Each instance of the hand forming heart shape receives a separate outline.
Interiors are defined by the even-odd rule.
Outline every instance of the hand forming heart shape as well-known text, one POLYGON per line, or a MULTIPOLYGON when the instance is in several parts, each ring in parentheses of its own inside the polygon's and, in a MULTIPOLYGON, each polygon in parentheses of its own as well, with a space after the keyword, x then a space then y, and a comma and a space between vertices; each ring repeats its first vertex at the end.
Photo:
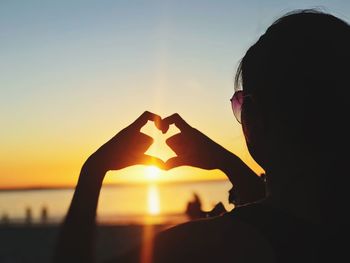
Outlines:
POLYGON ((142 164, 147 165, 155 165, 162 169, 167 170, 181 166, 190 166, 208 170, 219 169, 224 172, 235 187, 240 202, 255 200, 259 197, 265 196, 265 183, 245 164, 236 156, 215 142, 183 120, 180 115, 176 113, 163 119, 158 115, 146 111, 130 125, 124 129, 103 145, 94 153, 90 156, 84 164, 82 170, 97 174, 101 183, 106 172, 110 170, 118 170, 130 166, 142 164), (168 131, 170 125, 174 124, 180 131, 166 140, 166 144, 178 155, 169 159, 165 162, 159 158, 145 154, 146 150, 153 144, 153 138, 139 131, 149 121, 153 121, 158 129, 165 133, 168 131), (232 167, 235 167, 233 173, 232 167))
POLYGON ((167 170, 177 167, 186 165, 206 169, 218 169, 222 160, 229 154, 233 155, 199 131, 195 129, 182 119, 180 115, 176 113, 163 119, 159 115, 146 111, 130 125, 121 131, 110 140, 99 148, 87 161, 89 165, 103 171, 123 169, 129 166, 140 164, 155 165, 162 169, 167 170), (153 138, 141 132, 141 128, 149 121, 153 121, 156 127, 165 134, 168 130, 170 125, 174 124, 180 131, 166 140, 167 145, 178 155, 171 158, 165 162, 159 158, 145 154, 147 150, 153 142, 153 138))

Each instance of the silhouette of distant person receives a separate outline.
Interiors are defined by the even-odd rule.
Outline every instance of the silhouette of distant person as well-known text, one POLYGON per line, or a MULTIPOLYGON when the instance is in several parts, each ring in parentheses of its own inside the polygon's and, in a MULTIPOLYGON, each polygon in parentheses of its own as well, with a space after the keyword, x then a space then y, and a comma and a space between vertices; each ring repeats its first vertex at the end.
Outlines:
POLYGON ((3 213, 1 217, 1 221, 0 219, 1 224, 6 224, 4 225, 9 224, 10 220, 8 214, 7 213, 3 213))
POLYGON ((218 202, 212 209, 212 210, 205 212, 205 217, 212 217, 221 215, 225 213, 226 212, 227 212, 222 202, 218 202))
MULTIPOLYGON (((107 170, 118 170, 137 164, 154 164, 166 170, 185 165, 206 169, 221 169, 233 183, 235 207, 232 211, 216 217, 191 221, 168 229, 158 234, 154 241, 152 262, 246 262, 342 262, 348 258, 346 246, 348 220, 347 213, 348 201, 347 190, 349 130, 349 97, 350 27, 347 23, 332 15, 311 10, 300 10, 286 15, 275 21, 246 53, 240 63, 236 74, 235 91, 231 103, 236 118, 241 123, 248 149, 255 161, 259 163, 266 173, 267 192, 265 192, 265 181, 255 174, 237 157, 188 124, 177 114, 162 119, 157 115, 147 112, 93 153, 83 165, 71 205, 62 227, 55 258, 56 262, 94 262, 94 238, 96 209, 101 185, 107 170), (169 138, 166 142, 178 155, 164 163, 159 159, 143 154, 152 143, 151 137, 140 133, 140 129, 149 120, 153 120, 164 133, 171 124, 175 124, 181 132, 169 138)), ((109 262, 140 262, 141 252, 137 247, 125 255, 109 262)))
POLYGON ((196 219, 204 217, 204 213, 202 210, 202 204, 198 194, 194 193, 193 196, 193 200, 191 200, 187 203, 186 212, 186 216, 187 214, 190 219, 196 219))
POLYGON ((27 224, 31 224, 32 222, 32 211, 31 207, 26 207, 25 210, 25 221, 27 224))
POLYGON ((190 200, 187 204, 186 211, 186 215, 192 220, 203 218, 213 217, 214 216, 218 216, 226 212, 224 205, 220 202, 214 206, 212 210, 208 211, 206 211, 202 210, 202 204, 198 194, 194 193, 193 196, 193 200, 190 200))
POLYGON ((41 222, 42 224, 46 224, 48 220, 48 208, 45 206, 43 206, 41 210, 41 222))

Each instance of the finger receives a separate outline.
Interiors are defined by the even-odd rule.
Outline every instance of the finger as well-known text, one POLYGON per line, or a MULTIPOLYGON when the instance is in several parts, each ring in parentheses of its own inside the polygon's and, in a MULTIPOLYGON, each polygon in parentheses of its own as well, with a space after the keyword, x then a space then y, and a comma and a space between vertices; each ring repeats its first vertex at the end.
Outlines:
POLYGON ((178 156, 168 159, 165 163, 165 170, 169 170, 174 168, 182 166, 189 165, 189 163, 186 157, 187 156, 178 156))
POLYGON ((176 127, 180 129, 180 131, 182 131, 191 128, 191 126, 185 121, 182 118, 178 113, 176 113, 170 116, 169 116, 162 120, 162 122, 161 122, 163 127, 169 127, 169 125, 174 124, 175 124, 176 127))
POLYGON ((179 133, 173 136, 172 136, 166 140, 166 144, 172 149, 173 149, 176 154, 180 154, 185 152, 188 147, 190 147, 186 142, 186 141, 184 138, 183 134, 179 133))
POLYGON ((163 135, 164 134, 169 130, 169 124, 164 123, 163 120, 159 123, 159 125, 158 127, 156 123, 156 125, 158 129, 162 131, 163 135))
POLYGON ((163 135, 164 134, 168 131, 169 127, 169 125, 167 125, 163 124, 163 122, 160 116, 156 115, 157 117, 154 121, 155 125, 158 130, 162 131, 163 135))
POLYGON ((159 168, 164 170, 165 169, 165 165, 164 161, 156 157, 144 154, 140 157, 139 158, 138 163, 140 164, 149 165, 153 165, 158 167, 159 168))
POLYGON ((136 135, 134 139, 134 144, 133 144, 139 152, 144 152, 151 146, 154 141, 155 140, 151 137, 145 134, 140 132, 137 137, 136 135))
POLYGON ((160 127, 161 125, 162 120, 160 116, 151 112, 147 111, 146 111, 140 115, 132 124, 135 128, 139 130, 149 121, 154 121, 157 127, 160 127))

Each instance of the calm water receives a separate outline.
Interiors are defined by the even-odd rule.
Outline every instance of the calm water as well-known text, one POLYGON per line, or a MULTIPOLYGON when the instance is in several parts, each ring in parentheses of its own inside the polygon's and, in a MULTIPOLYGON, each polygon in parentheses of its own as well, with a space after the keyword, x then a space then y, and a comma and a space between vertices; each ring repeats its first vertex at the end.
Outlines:
MULTIPOLYGON (((105 186, 102 188, 98 207, 97 217, 99 222, 117 223, 144 222, 150 220, 154 222, 160 221, 173 220, 178 222, 185 219, 184 213, 188 201, 192 199, 193 193, 197 193, 200 197, 202 202, 202 209, 209 210, 218 202, 222 202, 227 209, 233 209, 232 205, 228 205, 228 192, 232 186, 230 182, 226 181, 210 182, 171 184, 161 184, 135 185, 105 186)), ((33 222, 39 222, 41 218, 42 207, 46 207, 47 211, 48 220, 52 222, 60 222, 66 213, 73 195, 74 189, 56 189, 52 190, 14 191, 6 191, 0 192, 0 215, 2 218, 7 217, 10 221, 22 221, 29 216, 33 222)))

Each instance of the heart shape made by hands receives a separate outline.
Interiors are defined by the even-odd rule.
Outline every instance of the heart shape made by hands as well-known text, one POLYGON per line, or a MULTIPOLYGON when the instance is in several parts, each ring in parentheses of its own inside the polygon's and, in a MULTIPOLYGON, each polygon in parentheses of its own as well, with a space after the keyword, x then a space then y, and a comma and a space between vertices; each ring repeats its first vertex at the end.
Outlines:
MULTIPOLYGON (((168 170, 182 166, 190 166, 207 170, 217 169, 221 159, 227 156, 227 150, 213 141, 208 137, 196 129, 190 126, 187 122, 183 120, 179 114, 175 113, 163 119, 159 116, 152 113, 146 112, 146 116, 147 120, 143 119, 142 124, 137 127, 140 132, 147 123, 147 121, 153 121, 158 130, 162 131, 162 133, 167 135, 166 144, 162 144, 166 146, 167 144, 176 155, 166 160, 164 165, 159 162, 163 162, 166 157, 161 159, 155 156, 155 154, 150 155, 144 154, 151 163, 157 163, 165 169, 168 170), (180 132, 170 137, 168 131, 173 124, 180 132)), ((154 147, 150 142, 148 146, 152 145, 151 149, 146 151, 154 151, 154 147)), ((170 149, 167 147, 168 154, 170 149)), ((160 153, 156 154, 159 156, 160 153)))
POLYGON ((163 127, 158 123, 152 121, 148 121, 142 128, 140 132, 152 137, 154 139, 153 144, 146 150, 145 154, 157 157, 164 161, 164 162, 171 158, 176 156, 176 153, 166 144, 166 140, 176 134, 179 133, 179 129, 172 125, 167 127, 163 127))

